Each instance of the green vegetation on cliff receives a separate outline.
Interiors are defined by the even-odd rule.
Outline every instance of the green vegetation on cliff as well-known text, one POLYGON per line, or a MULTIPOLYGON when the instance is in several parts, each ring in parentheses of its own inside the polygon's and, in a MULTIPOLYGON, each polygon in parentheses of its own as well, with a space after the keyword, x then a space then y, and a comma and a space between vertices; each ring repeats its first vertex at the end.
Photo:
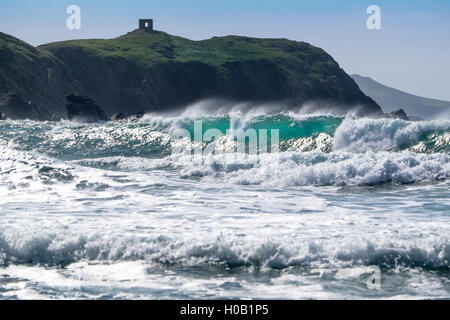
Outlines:
POLYGON ((110 58, 121 57, 144 68, 148 68, 161 63, 172 62, 178 62, 182 63, 196 61, 217 67, 221 67, 228 62, 252 60, 268 60, 287 63, 280 65, 288 72, 294 71, 289 66, 296 65, 308 66, 309 76, 316 79, 324 79, 328 76, 327 69, 336 69, 337 63, 321 49, 303 42, 292 41, 285 39, 264 39, 236 36, 215 37, 207 40, 195 41, 158 31, 149 33, 141 30, 136 30, 120 37, 108 40, 104 39, 76 40, 53 43, 42 46, 41 48, 57 54, 59 50, 68 48, 81 50, 87 53, 103 58, 110 58))
POLYGON ((28 60, 31 61, 37 60, 43 58, 48 58, 52 57, 51 53, 45 50, 41 50, 30 45, 18 39, 6 34, 0 32, 0 52, 4 52, 8 51, 22 56, 28 60))
POLYGON ((71 47, 84 49, 102 57, 110 57, 119 56, 135 62, 143 66, 151 66, 158 63, 170 61, 183 62, 198 60, 212 65, 219 66, 231 60, 272 59, 281 58, 288 58, 295 54, 296 58, 311 62, 311 58, 315 59, 324 54, 323 50, 302 42, 296 42, 285 39, 263 39, 235 36, 216 37, 207 40, 195 41, 158 31, 149 33, 141 30, 136 30, 118 38, 108 40, 100 39, 67 41, 48 44, 40 47, 54 52, 61 48, 71 47))

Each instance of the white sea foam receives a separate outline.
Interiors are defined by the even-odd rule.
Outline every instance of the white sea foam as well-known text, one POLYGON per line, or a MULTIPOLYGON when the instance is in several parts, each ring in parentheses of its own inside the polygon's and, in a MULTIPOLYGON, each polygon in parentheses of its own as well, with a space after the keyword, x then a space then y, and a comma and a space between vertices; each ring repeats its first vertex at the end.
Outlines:
POLYGON ((149 263, 172 264, 183 266, 222 265, 226 267, 240 267, 270 269, 282 269, 290 267, 304 268, 306 270, 319 266, 329 268, 351 267, 357 265, 365 266, 382 264, 386 268, 391 269, 399 266, 414 267, 425 267, 429 269, 449 269, 450 244, 444 236, 432 238, 428 240, 410 241, 406 243, 394 243, 386 239, 376 243, 365 240, 363 236, 353 236, 336 243, 332 239, 317 241, 301 241, 303 236, 286 237, 283 242, 250 236, 246 237, 237 237, 231 234, 224 234, 214 237, 201 238, 184 235, 186 239, 173 239, 163 236, 122 236, 116 233, 109 235, 92 235, 88 236, 54 233, 37 235, 27 234, 6 235, 0 231, 1 265, 12 263, 16 264, 65 265, 82 260, 105 262, 144 260, 149 263))
MULTIPOLYGON (((14 212, 14 203, 23 208, 26 201, 34 202, 38 213, 40 204, 44 206, 66 203, 71 211, 82 212, 84 205, 110 210, 117 204, 126 205, 129 210, 136 210, 141 202, 147 202, 147 209, 155 210, 164 204, 170 212, 170 202, 184 206, 190 195, 186 194, 180 197, 175 187, 182 193, 196 185, 196 181, 172 179, 173 188, 167 185, 167 175, 163 173, 148 175, 144 171, 169 166, 179 169, 181 174, 206 177, 206 187, 227 183, 232 191, 235 184, 255 184, 272 188, 302 185, 369 185, 390 182, 408 183, 415 182, 427 182, 450 177, 450 160, 447 154, 417 154, 406 151, 397 153, 368 153, 364 154, 307 152, 303 153, 284 153, 276 166, 269 155, 256 165, 242 166, 217 166, 212 163, 196 166, 179 158, 169 157, 157 160, 119 157, 93 160, 104 163, 113 162, 116 168, 121 170, 120 174, 54 160, 38 154, 2 148, 0 156, 1 169, 0 186, 3 196, 0 200, 5 212, 14 212), (174 191, 167 193, 159 191, 159 185, 174 191), (136 206, 127 203, 136 200, 136 206)), ((445 237, 435 237, 429 242, 415 242, 395 243, 351 238, 337 245, 332 241, 302 241, 294 235, 278 240, 249 236, 241 238, 233 233, 219 236, 205 236, 201 231, 199 236, 167 237, 160 231, 153 235, 134 232, 130 236, 101 229, 92 224, 87 230, 82 220, 80 230, 68 233, 54 225, 46 225, 50 230, 39 229, 39 224, 17 228, 14 216, 10 216, 13 222, 7 229, 8 220, 4 220, 3 227, 0 231, 0 263, 21 263, 66 264, 84 259, 109 261, 142 259, 162 263, 186 263, 190 264, 219 262, 234 266, 245 266, 249 265, 274 268, 283 268, 315 262, 334 261, 366 262, 392 254, 408 263, 424 263, 431 267, 448 266, 450 248, 445 237)), ((301 208, 314 211, 327 209, 316 199, 301 202, 301 208)), ((121 221, 111 217, 105 217, 105 223, 113 226, 121 221)), ((57 220, 73 217, 56 215, 57 220)), ((285 205, 281 205, 280 211, 287 212, 285 205)), ((138 219, 141 228, 145 225, 138 219)), ((214 199, 221 195, 213 194, 214 199)))
POLYGON ((375 152, 359 153, 339 152, 325 153, 318 151, 310 152, 286 152, 279 154, 265 154, 257 156, 250 156, 241 163, 233 162, 233 159, 210 155, 206 156, 201 163, 194 162, 192 156, 180 155, 173 155, 160 159, 125 158, 118 157, 84 160, 76 162, 97 167, 114 167, 124 170, 152 170, 168 168, 179 171, 182 176, 201 177, 211 182, 217 181, 235 184, 258 185, 277 187, 306 186, 346 186, 377 185, 386 183, 403 184, 431 182, 449 179, 450 175, 450 155, 443 153, 431 154, 421 154, 408 151, 394 152, 375 152))
POLYGON ((425 133, 440 130, 450 130, 450 121, 446 120, 441 120, 413 122, 400 120, 386 119, 379 119, 363 118, 359 119, 351 118, 346 118, 336 131, 334 135, 334 146, 335 150, 342 150, 354 152, 364 152, 369 150, 373 151, 388 150, 394 149, 402 145, 418 141, 420 136, 425 133))

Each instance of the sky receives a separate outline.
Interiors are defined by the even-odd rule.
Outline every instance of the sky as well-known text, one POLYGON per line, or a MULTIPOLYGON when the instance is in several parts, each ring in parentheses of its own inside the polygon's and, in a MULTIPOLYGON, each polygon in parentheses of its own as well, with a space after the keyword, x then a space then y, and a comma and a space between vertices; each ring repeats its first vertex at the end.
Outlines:
POLYGON ((62 40, 86 38, 114 38, 137 28, 139 18, 154 18, 155 29, 196 40, 226 35, 241 35, 268 38, 285 38, 306 42, 324 49, 333 57, 347 73, 368 76, 381 83, 417 95, 450 101, 450 0, 317 0, 313 1, 291 0, 145 0, 0 0, 0 31, 14 36, 33 45, 38 45, 62 40), (69 30, 66 26, 67 15, 66 10, 69 5, 78 5, 81 10, 81 30, 69 30), (368 30, 366 23, 369 16, 366 11, 369 5, 378 5, 381 11, 381 30, 368 30))

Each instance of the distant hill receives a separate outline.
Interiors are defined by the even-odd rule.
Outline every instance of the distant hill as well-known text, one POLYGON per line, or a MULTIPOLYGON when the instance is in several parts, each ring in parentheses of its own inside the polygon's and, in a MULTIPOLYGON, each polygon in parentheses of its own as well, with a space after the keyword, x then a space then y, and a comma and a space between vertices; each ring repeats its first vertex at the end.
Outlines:
POLYGON ((343 71, 335 60, 323 50, 307 43, 280 39, 264 39, 235 36, 215 37, 207 40, 195 41, 158 31, 150 32, 136 30, 115 39, 99 39, 67 41, 48 44, 35 48, 11 36, 0 33, 0 111, 10 118, 60 118, 66 116, 65 98, 68 93, 89 97, 110 116, 115 113, 131 114, 142 111, 165 111, 185 106, 202 99, 215 98, 241 102, 281 102, 288 108, 294 108, 312 102, 314 106, 331 106, 344 112, 356 108, 362 114, 381 114, 381 108, 360 90, 353 79, 343 71))
POLYGON ((362 91, 376 101, 382 108, 384 112, 391 112, 400 108, 403 108, 409 116, 418 117, 425 119, 432 119, 445 112, 450 112, 450 102, 426 98, 406 93, 399 90, 388 87, 375 81, 369 77, 365 77, 357 75, 350 76, 354 79, 362 91))

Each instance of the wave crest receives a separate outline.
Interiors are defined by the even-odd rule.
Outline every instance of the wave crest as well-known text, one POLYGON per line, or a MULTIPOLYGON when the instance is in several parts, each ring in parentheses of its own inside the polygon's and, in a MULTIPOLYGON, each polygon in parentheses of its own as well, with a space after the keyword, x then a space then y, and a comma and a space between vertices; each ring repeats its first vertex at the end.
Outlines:
POLYGON ((0 231, 0 265, 17 264, 33 264, 51 266, 63 266, 83 260, 102 262, 130 261, 143 260, 147 262, 166 265, 195 266, 220 265, 230 268, 246 268, 271 269, 300 268, 310 269, 318 266, 330 268, 377 265, 386 269, 394 269, 400 266, 412 268, 420 267, 430 270, 447 270, 450 266, 450 243, 444 238, 435 238, 431 243, 409 242, 408 248, 385 241, 375 244, 363 239, 347 239, 341 243, 330 240, 304 242, 286 239, 284 243, 263 239, 245 239, 234 236, 226 238, 222 235, 208 239, 190 239, 176 240, 163 236, 149 237, 96 235, 91 237, 80 235, 65 235, 64 239, 52 234, 12 239, 8 238, 4 233, 0 231))

